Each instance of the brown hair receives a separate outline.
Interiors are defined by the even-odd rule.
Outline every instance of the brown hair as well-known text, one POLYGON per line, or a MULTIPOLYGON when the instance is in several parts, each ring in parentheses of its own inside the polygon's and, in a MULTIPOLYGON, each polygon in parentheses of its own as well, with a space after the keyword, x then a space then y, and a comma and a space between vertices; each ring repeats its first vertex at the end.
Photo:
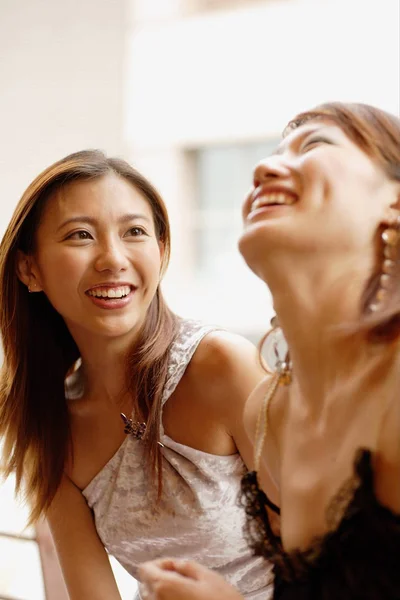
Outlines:
MULTIPOLYGON (((168 264, 170 252, 170 233, 168 216, 164 203, 155 188, 138 172, 123 160, 107 157, 99 150, 87 150, 69 155, 46 169, 31 183, 18 204, 0 246, 0 325, 4 354, 0 385, 0 436, 4 441, 2 467, 5 475, 15 472, 18 492, 23 488, 31 507, 31 522, 35 520, 48 509, 58 488, 71 447, 70 442, 69 417, 64 385, 67 373, 79 357, 79 351, 62 318, 52 306, 43 293, 30 294, 17 277, 17 257, 19 249, 28 254, 33 253, 37 226, 46 203, 55 192, 72 181, 101 177, 108 174, 115 174, 132 184, 148 201, 153 212, 156 234, 164 246, 162 274, 168 264)), ((150 306, 138 341, 127 356, 126 371, 126 383, 133 400, 133 411, 139 420, 148 422, 144 442, 147 446, 150 469, 154 478, 158 472, 159 490, 161 494, 159 435, 162 392, 167 373, 169 349, 177 331, 177 319, 167 306, 158 287, 150 306)))
MULTIPOLYGON (((343 103, 335 102, 320 105, 313 109, 301 113, 291 120, 284 131, 283 136, 292 130, 310 121, 317 119, 327 119, 339 126, 342 130, 355 144, 378 164, 390 179, 400 182, 400 119, 395 116, 380 109, 368 105, 356 103, 343 103)), ((361 321, 356 325, 356 330, 366 333, 369 339, 376 342, 396 340, 400 335, 400 285, 397 286, 384 309, 372 315, 366 310, 378 288, 381 268, 381 257, 377 262, 377 272, 372 274, 365 291, 362 301, 362 311, 361 321)), ((398 255, 396 277, 396 281, 400 283, 400 258, 398 255)), ((382 255, 382 248, 380 248, 380 258, 382 255)))

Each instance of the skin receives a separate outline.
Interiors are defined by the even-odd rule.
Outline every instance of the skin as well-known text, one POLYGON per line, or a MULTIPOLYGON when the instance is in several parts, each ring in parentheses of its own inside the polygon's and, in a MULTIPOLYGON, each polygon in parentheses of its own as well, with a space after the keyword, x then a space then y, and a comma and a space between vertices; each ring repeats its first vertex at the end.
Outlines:
MULTIPOLYGON (((49 511, 48 518, 71 600, 119 600, 120 596, 110 566, 107 554, 97 534, 92 514, 81 492, 114 454, 125 438, 119 412, 130 414, 132 402, 122 391, 124 387, 124 360, 127 350, 134 342, 160 280, 163 248, 156 235, 151 209, 145 198, 129 183, 113 174, 89 181, 78 181, 68 185, 49 200, 37 230, 35 253, 31 256, 19 255, 18 276, 35 293, 43 292, 64 319, 79 348, 82 359, 85 393, 81 399, 69 401, 74 461, 67 463, 63 480, 49 511), (99 284, 121 281, 134 286, 135 291, 127 307, 116 310, 105 310, 95 305, 87 294, 87 290, 99 284)), ((166 405, 163 416, 164 432, 178 442, 215 455, 229 455, 239 451, 248 466, 252 466, 252 451, 243 424, 243 408, 249 394, 263 377, 254 346, 239 336, 215 332, 206 336, 200 344, 181 381, 166 405)))
MULTIPOLYGON (((388 348, 368 344, 361 334, 338 335, 337 325, 356 322, 360 313, 360 301, 370 276, 382 263, 382 246, 379 242, 379 228, 392 224, 400 212, 400 184, 392 180, 332 122, 319 120, 306 124, 291 132, 283 141, 277 154, 262 161, 255 169, 253 187, 243 206, 244 230, 238 246, 248 265, 270 287, 280 324, 289 346, 292 365, 292 383, 287 387, 280 386, 269 406, 267 434, 259 479, 262 488, 281 509, 281 523, 271 520, 287 551, 308 548, 315 538, 325 534, 330 529, 325 515, 332 500, 346 481, 353 476, 355 454, 359 448, 367 448, 373 451, 374 486, 378 501, 395 513, 400 515, 400 406, 397 400, 400 375, 397 342, 388 348), (293 204, 252 211, 254 200, 269 193, 285 190, 295 200, 293 204)), ((254 440, 260 404, 270 385, 267 378, 252 393, 245 408, 244 419, 249 436, 254 440)), ((163 565, 155 565, 157 571, 151 570, 152 564, 144 564, 141 575, 152 590, 151 600, 172 600, 180 586, 174 588, 169 579, 168 592, 158 593, 157 588, 163 580, 163 565)), ((195 592, 185 594, 186 600, 231 600, 228 585, 216 595, 214 585, 203 573, 195 592)))
POLYGON ((274 466, 266 451, 270 472, 280 488, 281 530, 283 544, 286 549, 307 548, 315 537, 327 533, 326 511, 332 499, 346 480, 352 476, 354 458, 358 447, 370 448, 375 454, 374 472, 377 497, 384 505, 400 513, 400 486, 397 475, 400 468, 399 407, 395 400, 398 354, 367 345, 361 335, 343 336, 335 335, 334 326, 357 321, 361 298, 371 274, 382 262, 382 249, 377 245, 379 227, 390 223, 399 212, 400 184, 393 181, 336 126, 328 122, 314 121, 292 132, 283 142, 279 154, 259 164, 254 173, 254 188, 266 191, 274 184, 288 186, 298 197, 297 203, 251 217, 252 194, 244 205, 245 230, 240 241, 240 249, 247 263, 270 286, 276 311, 289 347, 293 366, 293 384, 274 399, 276 403, 285 401, 284 416, 277 424, 270 414, 270 428, 275 434, 278 452, 274 466), (270 251, 276 247, 276 260, 265 260, 264 252, 270 251))
POLYGON ((174 600, 207 600, 219 598, 226 600, 239 600, 243 597, 219 575, 191 561, 165 559, 151 562, 141 567, 139 574, 141 581, 140 590, 143 600, 168 600, 174 598, 174 600), (210 589, 214 595, 210 597, 210 589))

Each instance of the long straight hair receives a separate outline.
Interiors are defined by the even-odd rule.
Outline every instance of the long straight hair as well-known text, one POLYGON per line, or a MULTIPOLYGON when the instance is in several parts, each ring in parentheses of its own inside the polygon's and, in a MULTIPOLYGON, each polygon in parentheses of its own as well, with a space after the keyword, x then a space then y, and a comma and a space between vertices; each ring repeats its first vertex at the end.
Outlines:
MULTIPOLYGON (((4 354, 4 360, 0 377, 0 436, 3 441, 1 469, 5 476, 15 472, 17 492, 23 490, 31 509, 31 522, 37 520, 49 507, 60 484, 66 462, 72 449, 67 401, 65 395, 65 377, 79 356, 79 351, 63 319, 50 303, 44 293, 30 294, 17 277, 17 259, 19 250, 28 255, 34 253, 36 232, 44 208, 58 190, 72 181, 100 178, 108 174, 114 174, 124 179, 144 195, 152 210, 157 237, 164 247, 161 276, 166 269, 170 254, 170 230, 168 216, 163 200, 148 180, 123 160, 108 157, 98 150, 86 150, 68 156, 49 167, 32 182, 18 204, 0 246, 0 325, 4 354)), ((161 494, 161 456, 158 443, 159 437, 162 392, 167 374, 169 350, 177 332, 177 318, 167 306, 158 286, 138 339, 126 357, 126 386, 132 398, 134 415, 148 424, 144 441, 147 451, 149 470, 161 494)))
MULTIPOLYGON (((283 133, 283 137, 292 130, 312 120, 326 119, 334 123, 364 152, 376 163, 391 180, 400 182, 400 119, 395 116, 380 109, 365 104, 332 102, 320 105, 313 109, 301 113, 291 120, 283 133)), ((400 335, 400 253, 398 253, 394 277, 397 283, 383 309, 372 314, 368 312, 368 307, 378 288, 381 271, 381 263, 377 256, 377 269, 371 276, 364 293, 360 310, 360 319, 358 323, 345 328, 348 333, 356 332, 365 333, 368 339, 375 342, 388 342, 396 340, 400 335)), ((382 247, 379 254, 382 256, 382 247)))

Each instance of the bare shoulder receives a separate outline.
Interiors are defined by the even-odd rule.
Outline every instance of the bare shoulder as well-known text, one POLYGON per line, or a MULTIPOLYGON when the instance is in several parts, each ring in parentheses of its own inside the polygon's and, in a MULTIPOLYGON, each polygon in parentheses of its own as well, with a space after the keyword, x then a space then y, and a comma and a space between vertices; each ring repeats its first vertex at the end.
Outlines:
POLYGON ((212 404, 212 411, 221 409, 224 416, 229 416, 237 407, 242 415, 244 404, 252 391, 264 376, 264 372, 260 364, 257 350, 251 342, 239 335, 224 331, 213 331, 203 339, 193 357, 188 369, 188 381, 193 388, 201 387, 204 402, 212 404))
POLYGON ((239 335, 222 331, 216 331, 206 335, 200 343, 175 391, 164 407, 163 414, 164 431, 174 440, 212 454, 224 455, 233 454, 238 450, 248 466, 251 462, 252 451, 247 439, 243 424, 243 410, 248 397, 254 388, 263 377, 263 371, 259 363, 257 351, 253 344, 239 335))
POLYGON ((260 363, 257 350, 251 342, 239 335, 224 331, 215 331, 206 336, 200 345, 193 359, 191 369, 192 378, 197 382, 201 382, 203 400, 226 427, 228 431, 233 432, 238 426, 243 427, 243 409, 250 394, 264 377, 265 373, 260 363))
POLYGON ((245 338, 240 335, 226 331, 213 331, 206 336, 201 342, 191 362, 192 371, 201 376, 205 376, 210 380, 223 381, 225 377, 230 375, 235 380, 240 380, 244 373, 251 377, 255 377, 258 383, 264 372, 260 364, 257 350, 253 344, 245 338))

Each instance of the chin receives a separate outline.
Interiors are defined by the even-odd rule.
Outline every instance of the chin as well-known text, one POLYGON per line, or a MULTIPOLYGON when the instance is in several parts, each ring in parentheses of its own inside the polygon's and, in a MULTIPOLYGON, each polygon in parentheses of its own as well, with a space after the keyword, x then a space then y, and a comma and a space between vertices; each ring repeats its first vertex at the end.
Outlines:
POLYGON ((80 339, 81 336, 90 338, 92 336, 100 341, 102 338, 105 342, 107 341, 128 339, 133 338, 140 328, 142 324, 141 319, 104 319, 88 322, 82 327, 77 327, 80 331, 79 334, 76 325, 71 333, 75 332, 80 339))
POLYGON ((99 327, 96 333, 100 336, 110 339, 126 338, 131 336, 134 337, 141 327, 143 321, 137 321, 126 323, 103 324, 99 327))
POLYGON ((255 267, 265 255, 268 252, 272 251, 271 242, 267 233, 263 229, 262 224, 256 224, 244 230, 238 241, 238 249, 249 268, 257 274, 255 267))

